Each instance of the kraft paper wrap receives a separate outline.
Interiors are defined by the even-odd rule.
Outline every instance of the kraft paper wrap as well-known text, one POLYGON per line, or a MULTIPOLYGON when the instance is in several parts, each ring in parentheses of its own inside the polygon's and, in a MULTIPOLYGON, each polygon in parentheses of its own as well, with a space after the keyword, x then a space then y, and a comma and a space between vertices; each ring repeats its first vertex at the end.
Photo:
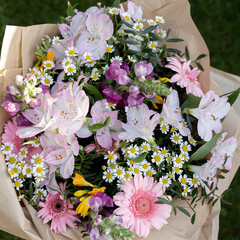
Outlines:
MULTIPOLYGON (((36 212, 28 203, 24 198, 21 204, 18 199, 10 178, 8 174, 3 154, 0 152, 0 229, 2 230, 29 240, 38 240, 42 239, 47 240, 53 239, 55 240, 82 239, 81 230, 81 226, 74 230, 69 229, 63 234, 57 235, 52 232, 49 224, 42 225, 42 219, 36 217, 36 212)), ((58 33, 57 25, 49 24, 26 27, 7 26, 4 38, 0 66, 0 105, 4 100, 7 85, 14 83, 15 76, 19 74, 25 74, 35 58, 35 45, 41 43, 41 39, 43 35, 47 34, 51 37, 58 33)), ((207 48, 202 38, 192 20, 190 14, 190 7, 188 2, 184 0, 155 1, 133 0, 138 4, 143 6, 145 17, 149 17, 153 18, 154 15, 160 15, 164 17, 169 27, 173 29, 172 33, 174 37, 184 38, 187 41, 176 46, 183 49, 186 43, 189 47, 191 59, 195 59, 199 54, 204 53, 208 54, 207 48)), ((197 215, 195 225, 190 224, 190 219, 180 212, 175 217, 173 213, 168 220, 168 225, 164 226, 160 231, 153 229, 147 239, 152 240, 161 239, 188 240, 213 240, 217 239, 219 221, 220 201, 213 208, 206 204, 202 205, 200 204, 196 207, 197 215)), ((211 69, 211 82, 209 76, 210 69, 209 64, 209 57, 200 61, 206 71, 201 74, 200 80, 205 92, 209 89, 209 84, 219 94, 233 90, 240 86, 240 78, 215 69, 211 69)), ((239 100, 231 110, 224 122, 224 129, 228 130, 229 136, 236 136, 240 143, 240 111, 238 107, 239 100)), ((224 180, 219 181, 219 189, 216 194, 221 194, 224 190, 228 188, 240 164, 239 157, 239 145, 233 161, 232 168, 224 180)), ((0 107, 0 136, 2 132, 4 124, 10 118, 3 108, 0 107)), ((176 200, 175 204, 181 206, 186 206, 185 201, 176 200)), ((138 240, 142 238, 135 237, 138 240)))

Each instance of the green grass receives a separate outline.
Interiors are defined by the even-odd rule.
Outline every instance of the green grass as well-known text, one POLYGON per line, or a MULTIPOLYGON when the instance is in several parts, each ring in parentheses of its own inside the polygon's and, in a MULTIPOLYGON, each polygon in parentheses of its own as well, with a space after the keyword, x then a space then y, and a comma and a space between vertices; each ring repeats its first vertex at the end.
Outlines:
MULTIPOLYGON (((239 13, 240 7, 239 0, 223 1, 225 0, 190 0, 191 6, 192 16, 195 22, 206 42, 210 51, 211 59, 211 65, 225 71, 240 75, 239 59, 240 47, 239 35, 240 17, 239 13)), ((60 16, 65 16, 66 2, 68 1, 58 0, 44 0, 38 1, 34 0, 30 1, 22 0, 10 0, 6 1, 0 0, 0 39, 2 39, 5 27, 5 25, 20 25, 24 26, 43 23, 54 23, 59 22, 60 16)), ((227 240, 231 239, 235 240, 240 239, 240 226, 239 222, 240 210, 240 169, 231 185, 231 190, 225 197, 226 200, 232 203, 232 206, 222 205, 220 224, 220 228, 219 239, 227 240)), ((96 4, 100 0, 80 0, 81 3, 76 7, 80 10, 85 10, 91 5, 96 4)), ((0 239, 7 239, 16 240, 21 239, 0 231, 0 239)), ((112 1, 108 0, 109 1, 102 1, 104 4, 108 4, 112 1)), ((73 5, 79 1, 73 0, 71 2, 73 5)))

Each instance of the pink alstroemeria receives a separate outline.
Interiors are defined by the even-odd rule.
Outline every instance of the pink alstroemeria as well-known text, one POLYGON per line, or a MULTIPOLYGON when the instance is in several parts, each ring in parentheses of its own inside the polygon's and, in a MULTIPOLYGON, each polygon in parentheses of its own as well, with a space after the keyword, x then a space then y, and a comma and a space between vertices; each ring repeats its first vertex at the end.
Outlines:
POLYGON ((74 156, 77 156, 79 153, 79 145, 77 139, 74 135, 68 135, 67 137, 60 134, 56 134, 51 132, 46 132, 42 135, 40 139, 41 143, 41 146, 49 152, 46 157, 46 162, 60 168, 60 173, 65 179, 72 175, 74 168, 74 156))
POLYGON ((227 102, 228 98, 226 97, 220 97, 216 95, 214 91, 213 92, 212 90, 203 95, 203 96, 198 107, 198 108, 188 110, 189 113, 198 119, 198 123, 197 127, 199 136, 206 141, 209 141, 212 137, 212 132, 213 130, 216 134, 217 133, 221 132, 222 128, 222 126, 221 119, 225 117, 229 111, 230 109, 230 104, 227 102))
POLYGON ((37 99, 39 99, 41 103, 41 105, 32 109, 28 109, 22 113, 24 117, 34 124, 32 126, 24 127, 19 127, 17 134, 18 135, 22 138, 27 138, 35 136, 40 133, 52 128, 53 125, 56 121, 58 117, 58 114, 53 115, 53 103, 57 100, 53 98, 52 98, 50 94, 48 93, 42 94, 42 93, 38 95, 37 99))
POLYGON ((64 90, 60 92, 56 95, 57 99, 54 104, 54 111, 55 113, 59 112, 59 116, 57 121, 54 126, 56 127, 54 128, 59 128, 59 133, 63 135, 71 135, 77 132, 82 126, 89 109, 89 99, 86 95, 86 93, 82 90, 81 89, 77 82, 73 84, 69 84, 69 86, 64 90))
POLYGON ((226 137, 227 133, 223 133, 221 137, 222 138, 219 138, 216 145, 211 152, 213 156, 215 156, 221 159, 221 168, 225 167, 228 170, 230 170, 232 166, 232 159, 237 147, 237 140, 235 137, 231 137, 225 140, 223 139, 226 137))
POLYGON ((132 19, 137 22, 141 20, 143 15, 143 12, 141 6, 136 5, 133 1, 130 1, 128 0, 127 12, 126 13, 122 4, 120 4, 120 16, 122 20, 126 20, 124 16, 125 16, 125 14, 129 17, 131 22, 132 22, 131 18, 132 19))
POLYGON ((82 55, 86 52, 90 52, 92 54, 92 58, 96 60, 100 59, 105 54, 107 46, 107 44, 106 40, 108 40, 112 37, 113 33, 113 25, 112 21, 108 15, 103 13, 102 10, 98 10, 100 11, 92 12, 87 16, 86 23, 86 31, 84 31, 76 41, 76 48, 77 48, 80 55, 82 55))
POLYGON ((201 97, 203 94, 199 83, 197 77, 200 73, 200 72, 201 71, 196 68, 192 69, 190 67, 191 61, 186 61, 186 59, 184 58, 176 57, 178 58, 172 57, 168 57, 167 60, 170 63, 165 66, 165 67, 169 68, 174 71, 177 72, 170 80, 171 83, 175 82, 182 88, 186 87, 186 90, 187 94, 191 93, 197 96, 201 97))
POLYGON ((161 120, 162 120, 178 129, 181 135, 186 136, 190 135, 191 132, 190 131, 183 123, 183 119, 181 113, 181 109, 179 105, 179 99, 178 94, 176 90, 170 89, 171 90, 171 94, 167 96, 167 97, 163 104, 163 109, 161 115, 161 120))
MULTIPOLYGON (((91 110, 91 114, 92 118, 90 119, 91 125, 98 123, 104 123, 108 116, 109 118, 110 116, 110 121, 108 125, 102 128, 96 130, 96 139, 99 145, 104 148, 109 149, 112 147, 113 143, 113 138, 115 141, 119 141, 118 135, 122 130, 121 126, 121 122, 117 119, 118 113, 118 111, 110 111, 106 109, 107 100, 105 98, 104 100, 98 101, 94 104, 91 110)), ((80 137, 87 137, 82 135, 86 133, 86 129, 80 129, 77 134, 80 137)), ((91 134, 91 132, 88 130, 90 132, 89 137, 91 134)))
POLYGON ((127 112, 127 123, 122 123, 122 126, 125 131, 119 134, 118 136, 121 140, 141 138, 149 142, 150 143, 154 143, 153 133, 155 128, 159 122, 160 120, 160 114, 156 113, 155 111, 149 110, 148 106, 146 104, 142 104, 142 105, 134 107, 130 107, 127 112))

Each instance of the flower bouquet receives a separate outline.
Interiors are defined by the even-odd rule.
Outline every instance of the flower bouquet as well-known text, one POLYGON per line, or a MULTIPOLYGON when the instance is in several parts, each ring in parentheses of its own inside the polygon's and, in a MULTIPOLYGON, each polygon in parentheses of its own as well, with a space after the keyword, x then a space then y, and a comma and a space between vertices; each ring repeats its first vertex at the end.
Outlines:
MULTIPOLYGON (((142 7, 129 0, 125 8, 116 1, 113 7, 106 8, 100 4, 83 12, 76 10, 69 3, 67 11, 68 16, 63 23, 58 25, 60 33, 50 37, 46 34, 42 39, 42 43, 36 46, 36 58, 33 66, 23 75, 16 75, 14 84, 7 85, 7 93, 2 105, 12 118, 4 126, 1 149, 4 155, 8 172, 19 199, 31 213, 35 214, 34 223, 48 225, 55 234, 67 234, 68 229, 75 233, 72 239, 88 236, 92 239, 131 239, 136 236, 147 238, 153 229, 164 231, 168 225, 168 219, 187 216, 184 220, 194 224, 201 204, 209 211, 208 206, 214 206, 223 195, 218 186, 228 173, 232 166, 233 155, 237 147, 237 140, 234 136, 226 138, 227 133, 222 128, 222 123, 239 93, 239 89, 219 97, 213 90, 203 89, 198 79, 200 72, 204 70, 200 62, 206 56, 202 53, 191 62, 188 47, 181 50, 175 47, 184 39, 171 36, 171 29, 164 28, 165 20, 161 15, 144 20, 142 7)), ((45 235, 44 240, 52 237, 45 235)))

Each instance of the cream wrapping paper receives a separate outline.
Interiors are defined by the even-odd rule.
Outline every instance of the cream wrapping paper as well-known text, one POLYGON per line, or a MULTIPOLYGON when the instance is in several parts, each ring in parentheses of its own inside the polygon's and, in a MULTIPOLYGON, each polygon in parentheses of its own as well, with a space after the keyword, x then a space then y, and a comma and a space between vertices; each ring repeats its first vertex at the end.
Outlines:
MULTIPOLYGON (((0 152, 0 177, 1 181, 0 192, 0 229, 21 237, 27 239, 34 240, 45 239, 43 240, 54 239, 64 240, 71 239, 82 239, 81 231, 82 227, 73 230, 69 229, 64 234, 56 235, 50 229, 49 224, 42 225, 42 220, 36 217, 36 212, 28 203, 25 199, 20 204, 8 173, 3 154, 0 152)), ((13 84, 16 74, 25 74, 35 59, 35 45, 41 42, 41 38, 46 34, 52 37, 58 33, 57 25, 44 24, 26 27, 7 26, 4 38, 0 66, 0 105, 4 100, 7 84, 13 84)), ((197 215, 195 225, 191 224, 190 219, 180 212, 175 217, 173 213, 168 220, 168 224, 159 231, 153 229, 150 235, 147 239, 151 240, 162 239, 171 239, 178 240, 185 239, 200 240, 204 239, 213 240, 217 239, 218 233, 218 226, 220 207, 219 201, 213 208, 205 203, 202 207, 201 203, 196 207, 197 215)), ((172 33, 174 37, 180 37, 186 39, 185 44, 188 43, 191 56, 195 57, 202 53, 209 54, 204 42, 191 19, 188 2, 184 0, 153 1, 135 0, 136 3, 142 5, 144 10, 145 16, 162 15, 174 30, 172 33), (173 10, 177 13, 173 15, 173 10)), ((211 68, 211 89, 214 89, 218 94, 235 89, 240 86, 240 78, 211 68)), ((230 136, 235 135, 240 142, 240 112, 232 109, 230 113, 224 122, 224 129, 228 130, 230 136)), ((239 166, 239 145, 233 161, 233 166, 226 179, 220 180, 218 194, 221 194, 224 190, 228 188, 239 166)), ((200 63, 204 66, 205 71, 201 76, 201 83, 206 91, 209 87, 209 58, 207 58, 200 63)), ((2 132, 4 124, 9 118, 8 113, 2 108, 0 108, 0 136, 2 132)), ((186 206, 185 201, 176 200, 175 204, 181 206, 186 206)), ((239 106, 239 100, 234 107, 239 106)), ((137 237, 135 239, 142 239, 137 237)), ((90 238, 83 238, 87 240, 90 238)))

